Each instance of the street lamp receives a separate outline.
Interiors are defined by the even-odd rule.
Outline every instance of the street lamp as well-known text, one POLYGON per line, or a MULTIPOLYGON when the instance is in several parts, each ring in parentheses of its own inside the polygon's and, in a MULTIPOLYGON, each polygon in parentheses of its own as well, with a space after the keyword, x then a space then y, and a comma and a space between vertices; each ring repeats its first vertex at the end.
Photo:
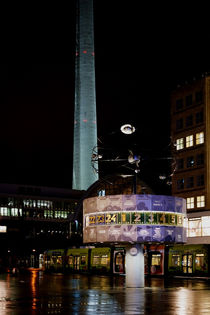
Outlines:
POLYGON ((127 134, 131 134, 135 132, 135 127, 130 124, 125 124, 123 125, 122 125, 120 129, 122 133, 127 134))

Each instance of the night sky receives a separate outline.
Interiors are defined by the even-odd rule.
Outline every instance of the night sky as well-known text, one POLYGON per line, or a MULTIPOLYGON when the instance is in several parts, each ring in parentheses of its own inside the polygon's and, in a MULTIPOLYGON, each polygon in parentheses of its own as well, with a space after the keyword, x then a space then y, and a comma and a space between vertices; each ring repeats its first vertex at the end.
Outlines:
MULTIPOLYGON (((126 150, 131 147, 146 160, 155 157, 161 156, 170 143, 170 104, 169 99, 170 93, 176 86, 210 71, 209 52, 209 37, 207 8, 200 6, 184 8, 182 4, 171 4, 170 7, 160 3, 143 5, 137 1, 97 0, 95 4, 95 42, 97 110, 98 114, 98 137, 104 144, 112 146, 115 140, 126 150), (117 139, 121 123, 133 123, 137 130, 134 137, 117 139)), ((5 32, 2 38, 1 47, 5 55, 0 66, 0 97, 1 113, 0 136, 1 155, 0 162, 0 182, 54 186, 71 188, 74 91, 74 79, 75 1, 70 1, 67 8, 63 4, 46 7, 22 7, 5 8, 3 24, 5 32)), ((155 160, 144 164, 157 168, 157 175, 161 168, 155 160)))

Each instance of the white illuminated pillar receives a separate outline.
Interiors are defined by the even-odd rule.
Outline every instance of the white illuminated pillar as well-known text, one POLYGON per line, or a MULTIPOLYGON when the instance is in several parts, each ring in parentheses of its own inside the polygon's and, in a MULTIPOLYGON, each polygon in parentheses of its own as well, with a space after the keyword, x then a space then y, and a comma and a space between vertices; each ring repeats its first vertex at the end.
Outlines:
MULTIPOLYGON (((95 63, 94 40, 93 0, 77 0, 77 11, 76 34, 76 45, 75 68, 75 99, 74 122, 74 138, 73 161, 73 180, 72 189, 85 190, 98 179, 98 174, 93 169, 91 164, 92 152, 93 148, 97 145, 97 128, 96 105, 95 76, 95 63)), ((97 168, 96 163, 94 163, 94 167, 97 168)))
POLYGON ((140 288, 144 287, 144 260, 143 245, 141 244, 137 244, 133 245, 128 245, 126 248, 126 287, 136 288, 140 288))

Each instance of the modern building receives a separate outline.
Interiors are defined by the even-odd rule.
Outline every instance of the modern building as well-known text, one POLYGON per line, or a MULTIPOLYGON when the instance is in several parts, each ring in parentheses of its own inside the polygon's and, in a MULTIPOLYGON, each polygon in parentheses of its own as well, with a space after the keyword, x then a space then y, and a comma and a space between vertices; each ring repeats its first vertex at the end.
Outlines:
POLYGON ((31 266, 38 266, 39 255, 45 250, 57 246, 68 245, 72 246, 81 241, 81 227, 79 222, 75 218, 75 211, 84 192, 73 190, 57 188, 6 184, 0 184, 0 239, 1 243, 0 262, 1 267, 14 265, 31 266))
MULTIPOLYGON (((210 244, 210 76, 206 75, 197 80, 179 87, 171 94, 171 132, 173 147, 173 154, 176 166, 174 170, 174 174, 172 178, 172 195, 178 196, 186 198, 187 212, 187 218, 186 222, 187 230, 187 246, 194 244, 210 244)), ((187 252, 180 261, 184 261, 185 266, 192 265, 186 273, 191 273, 193 264, 199 261, 197 257, 195 262, 191 261, 192 255, 188 255, 190 250, 188 247, 187 252)), ((198 253, 204 257, 204 253, 198 253)))
POLYGON ((76 29, 76 43, 75 66, 75 101, 74 124, 74 137, 73 160, 73 189, 85 190, 98 179, 98 173, 94 171, 91 165, 91 161, 94 148, 97 147, 97 128, 96 105, 95 73, 95 61, 94 38, 93 0, 77 0, 76 29))

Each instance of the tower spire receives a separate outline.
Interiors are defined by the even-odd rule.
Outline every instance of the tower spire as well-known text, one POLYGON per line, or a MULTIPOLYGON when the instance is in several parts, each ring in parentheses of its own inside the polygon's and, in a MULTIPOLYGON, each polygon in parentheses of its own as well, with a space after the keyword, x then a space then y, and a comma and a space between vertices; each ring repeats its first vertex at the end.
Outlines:
POLYGON ((93 0, 77 0, 76 39, 75 73, 75 97, 74 120, 73 170, 73 182, 72 189, 85 190, 98 179, 98 174, 93 169, 91 165, 92 151, 97 144, 97 127, 96 104, 95 77, 94 29, 93 6, 93 0))

